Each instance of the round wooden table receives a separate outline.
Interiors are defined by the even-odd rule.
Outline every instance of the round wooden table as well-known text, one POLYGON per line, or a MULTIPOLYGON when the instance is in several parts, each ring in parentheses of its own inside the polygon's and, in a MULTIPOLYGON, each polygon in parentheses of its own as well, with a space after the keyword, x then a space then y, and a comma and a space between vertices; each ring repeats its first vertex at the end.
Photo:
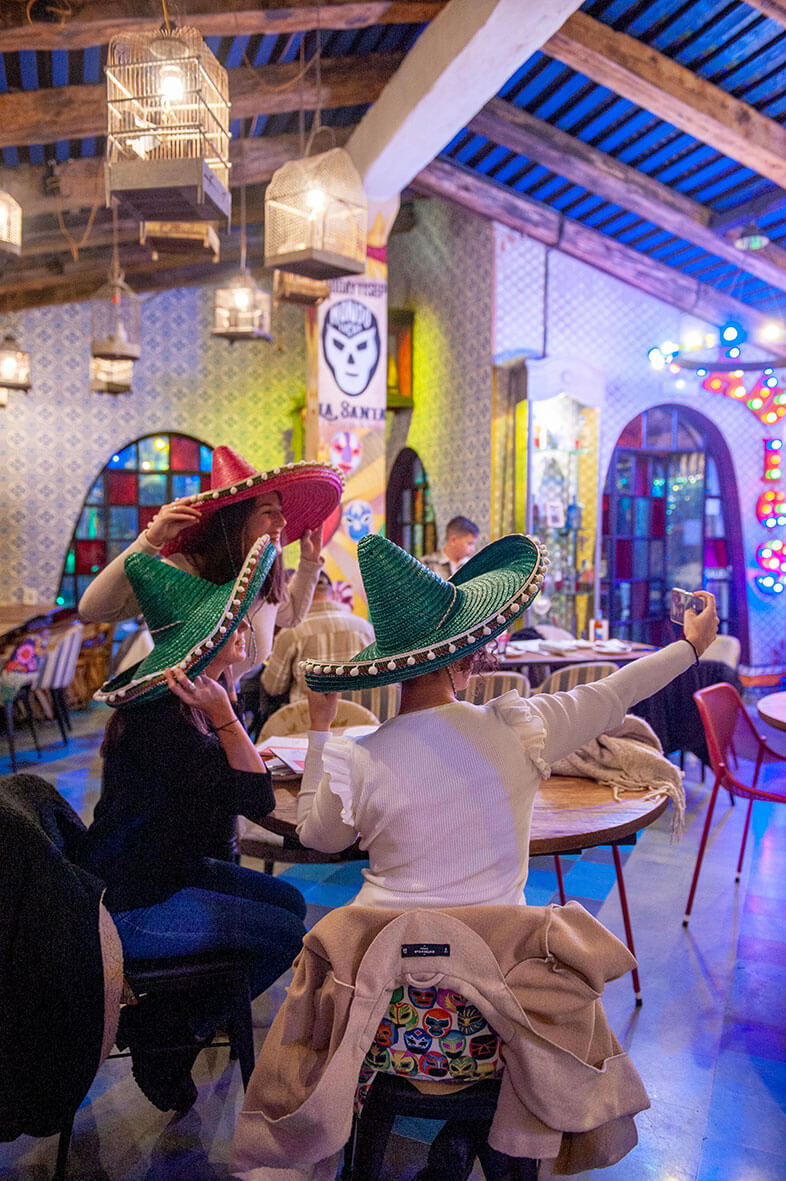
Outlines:
POLYGON ((759 715, 763 720, 779 730, 786 731, 786 692, 778 692, 764 696, 758 701, 757 708, 759 715))
MULTIPOLYGON (((550 855, 623 841, 655 821, 665 810, 669 799, 643 799, 633 792, 620 800, 615 800, 610 789, 586 778, 554 776, 541 785, 535 797, 531 824, 530 855, 550 855)), ((297 799, 300 777, 283 780, 275 785, 276 809, 262 821, 261 828, 289 838, 295 838, 297 799)))

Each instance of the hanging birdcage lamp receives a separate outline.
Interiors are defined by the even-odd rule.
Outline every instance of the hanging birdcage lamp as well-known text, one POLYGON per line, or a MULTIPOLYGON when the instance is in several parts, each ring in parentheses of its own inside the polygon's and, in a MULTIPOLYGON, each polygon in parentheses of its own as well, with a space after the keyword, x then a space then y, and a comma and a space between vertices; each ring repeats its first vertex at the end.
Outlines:
POLYGON ((240 274, 226 287, 217 289, 214 294, 212 335, 234 341, 244 339, 262 339, 271 340, 271 297, 269 293, 259 288, 249 273, 246 262, 247 247, 246 228, 245 185, 241 185, 241 245, 240 274))
POLYGON ((0 406, 7 405, 9 391, 19 391, 27 393, 31 387, 30 372, 30 354, 21 350, 15 338, 11 333, 7 333, 0 344, 0 406))
POLYGON ((130 393, 132 388, 134 360, 113 359, 92 356, 90 362, 90 390, 97 393, 116 395, 130 393))
POLYGON ((227 74, 194 28, 167 26, 153 32, 118 35, 110 42, 106 69, 108 119, 106 161, 107 204, 114 193, 128 201, 142 219, 193 220, 225 219, 229 216, 231 202, 229 188, 229 106, 227 74))
POLYGON ((326 152, 286 163, 274 173, 265 194, 265 265, 319 280, 364 272, 366 265, 367 201, 359 175, 348 153, 342 148, 334 148, 326 152))
POLYGON ((96 294, 91 303, 91 357, 110 362, 128 362, 132 364, 141 356, 141 308, 140 299, 125 282, 119 263, 117 200, 113 200, 113 250, 112 265, 107 282, 96 294))
POLYGON ((22 213, 21 206, 9 193, 2 191, 0 195, 0 253, 19 255, 21 251, 22 231, 22 213))

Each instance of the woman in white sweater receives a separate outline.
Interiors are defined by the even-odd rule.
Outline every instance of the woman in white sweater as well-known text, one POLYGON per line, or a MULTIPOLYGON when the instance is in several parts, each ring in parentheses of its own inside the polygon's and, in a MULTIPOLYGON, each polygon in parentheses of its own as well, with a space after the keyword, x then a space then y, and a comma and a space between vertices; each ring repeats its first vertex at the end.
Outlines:
POLYGON ((630 706, 657 691, 696 661, 718 631, 713 596, 698 591, 706 606, 700 614, 685 613, 685 637, 601 680, 562 693, 521 698, 515 690, 480 707, 456 700, 456 692, 465 688, 477 653, 529 605, 539 590, 547 560, 539 544, 520 535, 503 538, 479 552, 447 583, 385 539, 372 534, 359 543, 359 557, 376 641, 344 666, 304 664, 310 693, 311 727, 307 759, 298 804, 298 834, 303 844, 327 852, 342 850, 359 838, 370 862, 356 903, 392 909, 465 905, 524 904, 531 812, 536 789, 555 763, 600 734, 619 726, 630 706), (402 680, 400 713, 364 738, 328 737, 339 689, 384 683, 402 680))
POLYGON ((250 546, 260 536, 267 534, 279 552, 251 617, 253 639, 246 660, 232 669, 234 681, 258 668, 271 652, 274 628, 293 626, 307 614, 321 565, 321 524, 339 503, 344 482, 338 469, 324 463, 293 463, 267 472, 259 472, 229 446, 218 446, 213 453, 210 490, 163 506, 140 536, 101 571, 84 592, 79 604, 80 616, 89 621, 112 622, 138 615, 139 607, 125 573, 125 559, 132 551, 158 555, 174 566, 220 585, 235 577, 250 546), (300 563, 288 586, 285 582, 280 552, 283 545, 300 539, 300 563))

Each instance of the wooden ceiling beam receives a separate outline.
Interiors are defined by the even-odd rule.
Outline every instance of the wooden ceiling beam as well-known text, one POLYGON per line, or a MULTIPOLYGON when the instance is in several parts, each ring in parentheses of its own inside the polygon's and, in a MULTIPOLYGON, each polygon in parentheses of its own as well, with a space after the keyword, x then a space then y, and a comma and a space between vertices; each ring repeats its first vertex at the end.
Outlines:
MULTIPOLYGON (((177 10, 178 25, 196 27, 203 36, 236 36, 289 34, 321 28, 327 30, 354 30, 376 25, 427 22, 434 18, 448 0, 366 0, 352 3, 341 0, 325 0, 318 4, 310 0, 289 0, 288 4, 245 5, 229 0, 186 0, 177 10)), ((153 3, 148 6, 150 16, 140 15, 140 0, 70 0, 71 15, 59 22, 26 20, 24 0, 13 3, 6 0, 0 7, 0 52, 16 52, 22 50, 76 50, 104 44, 117 34, 156 29, 161 23, 161 13, 153 3)))
MULTIPOLYGON (((315 110, 319 104, 325 109, 374 103, 406 55, 397 53, 343 58, 324 59, 321 68, 321 89, 317 87, 313 70, 298 82, 299 63, 273 65, 256 69, 243 66, 229 71, 231 114, 233 119, 295 112, 301 109, 315 110)), ((22 146, 105 135, 107 123, 105 85, 99 84, 56 87, 0 95, 0 147, 22 146)))
POLYGON ((786 128, 691 71, 632 37, 578 12, 574 14, 543 46, 544 52, 589 78, 677 127, 725 155, 786 188, 786 128))
MULTIPOLYGON (((46 167, 28 165, 13 169, 0 167, 0 188, 14 196, 22 205, 25 218, 76 210, 105 204, 104 171, 104 158, 86 158, 56 163, 50 172, 46 167)), ((230 185, 234 190, 244 183, 250 185, 266 183, 283 163, 300 156, 300 138, 296 133, 275 137, 260 137, 244 140, 232 140, 230 144, 230 185)), ((343 147, 354 129, 354 124, 335 129, 336 144, 343 147)), ((23 248, 25 238, 23 225, 23 248)))
POLYGON ((723 212, 713 213, 710 218, 709 224, 712 229, 719 233, 741 228, 771 213, 776 212, 786 206, 786 189, 777 188, 752 199, 723 212))
POLYGON ((786 28, 786 0, 746 0, 749 6, 786 28))
MULTIPOLYGON (((770 319, 756 310, 682 273, 602 235, 492 181, 484 180, 454 164, 438 158, 421 171, 411 185, 417 192, 443 198, 484 217, 494 220, 567 254, 682 311, 714 324, 719 324, 732 317, 744 325, 752 338, 770 319)), ((766 344, 767 352, 786 358, 786 345, 766 344)))
POLYGON ((711 210, 648 176, 504 100, 492 99, 469 124, 469 130, 522 155, 557 174, 618 205, 748 272, 779 290, 786 291, 786 250, 773 245, 760 252, 742 251, 708 227, 711 210))

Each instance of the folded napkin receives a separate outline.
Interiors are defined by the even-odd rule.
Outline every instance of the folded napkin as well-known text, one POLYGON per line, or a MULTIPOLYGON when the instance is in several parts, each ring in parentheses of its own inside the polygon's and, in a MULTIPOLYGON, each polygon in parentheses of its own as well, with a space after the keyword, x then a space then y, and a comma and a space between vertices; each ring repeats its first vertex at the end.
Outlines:
POLYGON ((604 641, 598 641, 595 645, 596 651, 611 653, 628 652, 631 648, 631 644, 617 639, 611 639, 604 641))
POLYGON ((578 646, 574 641, 550 641, 540 640, 540 650, 545 653, 562 656, 567 655, 577 650, 578 646))
POLYGON ((679 839, 684 831, 685 795, 683 784, 683 772, 665 757, 658 737, 646 721, 628 713, 619 727, 595 739, 552 765, 552 774, 592 778, 611 789, 615 799, 620 799, 623 792, 643 793, 643 799, 656 799, 668 796, 674 808, 672 823, 672 840, 679 839))

